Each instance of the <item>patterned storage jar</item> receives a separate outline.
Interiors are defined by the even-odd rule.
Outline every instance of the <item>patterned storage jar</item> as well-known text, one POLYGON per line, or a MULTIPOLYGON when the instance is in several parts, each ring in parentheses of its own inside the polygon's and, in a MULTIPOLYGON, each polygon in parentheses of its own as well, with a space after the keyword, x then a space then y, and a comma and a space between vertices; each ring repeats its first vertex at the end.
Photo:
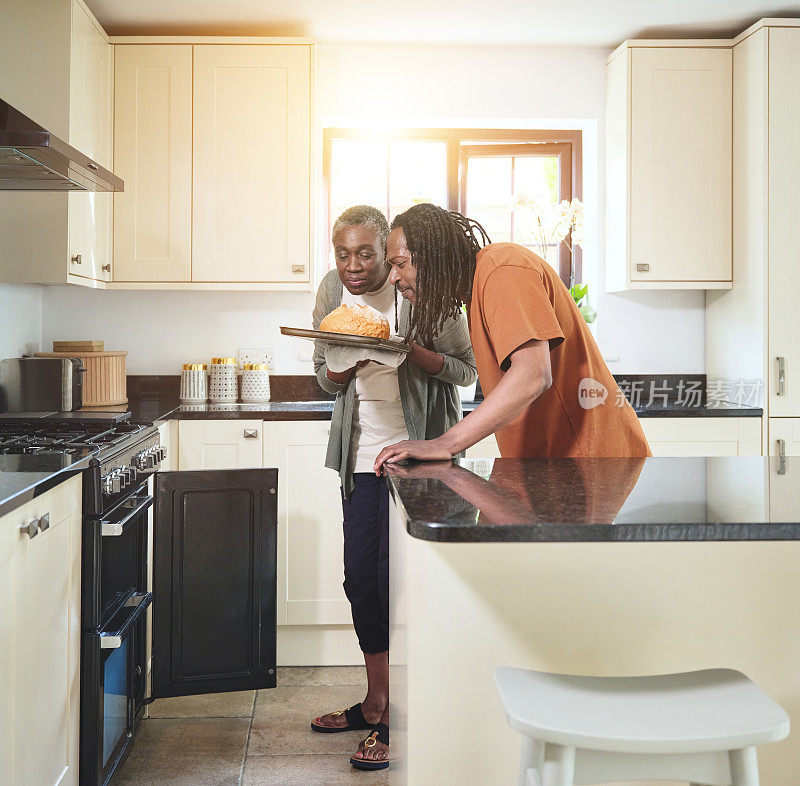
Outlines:
POLYGON ((241 401, 247 403, 255 403, 268 402, 270 398, 269 368, 267 364, 261 363, 244 363, 241 383, 241 401))
POLYGON ((183 403, 201 403, 206 401, 208 397, 208 373, 206 364, 198 364, 188 363, 183 365, 181 375, 180 400, 183 403))
POLYGON ((235 357, 216 357, 212 359, 209 386, 209 400, 213 403, 231 403, 237 401, 237 361, 235 357))

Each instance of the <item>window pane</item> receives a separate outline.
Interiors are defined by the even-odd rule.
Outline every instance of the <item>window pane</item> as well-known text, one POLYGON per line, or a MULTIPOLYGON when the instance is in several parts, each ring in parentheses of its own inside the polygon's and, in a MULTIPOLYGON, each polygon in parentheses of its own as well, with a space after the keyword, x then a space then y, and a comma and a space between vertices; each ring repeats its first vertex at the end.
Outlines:
POLYGON ((559 185, 558 156, 516 156, 515 161, 515 194, 524 193, 533 198, 540 197, 551 203, 559 202, 559 185))
POLYGON ((483 225, 493 242, 506 242, 511 240, 511 156, 506 156, 472 157, 467 159, 466 174, 466 214, 483 225))
POLYGON ((387 200, 387 172, 388 142, 381 140, 333 140, 331 150, 330 195, 330 211, 331 225, 342 211, 353 205, 370 204, 385 212, 387 200))
POLYGON ((391 142, 390 155, 389 183, 390 195, 389 221, 412 205, 424 202, 429 202, 447 208, 447 143, 443 141, 404 140, 391 142))

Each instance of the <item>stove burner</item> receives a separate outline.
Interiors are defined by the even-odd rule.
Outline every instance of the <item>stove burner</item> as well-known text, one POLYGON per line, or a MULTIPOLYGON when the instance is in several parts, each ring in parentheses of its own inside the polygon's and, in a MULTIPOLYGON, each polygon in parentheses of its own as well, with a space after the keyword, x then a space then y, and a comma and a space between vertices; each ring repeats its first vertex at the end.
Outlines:
POLYGON ((28 421, 18 421, 0 422, 0 454, 23 454, 58 453, 63 455, 86 454, 115 446, 127 440, 131 435, 144 430, 145 426, 124 422, 113 424, 98 422, 67 422, 61 423, 28 421))

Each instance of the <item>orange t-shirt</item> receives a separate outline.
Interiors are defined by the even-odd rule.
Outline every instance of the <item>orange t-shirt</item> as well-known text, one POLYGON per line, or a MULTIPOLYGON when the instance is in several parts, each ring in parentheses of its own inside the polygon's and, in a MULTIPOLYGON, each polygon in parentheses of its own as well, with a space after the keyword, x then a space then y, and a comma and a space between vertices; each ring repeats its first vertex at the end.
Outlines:
POLYGON ((487 395, 495 388, 510 365, 509 355, 530 340, 549 340, 552 386, 515 419, 497 432, 496 436, 502 457, 644 457, 652 455, 635 412, 621 393, 571 295, 552 267, 529 249, 511 243, 495 243, 487 246, 478 253, 470 309, 470 333, 482 388, 487 395))

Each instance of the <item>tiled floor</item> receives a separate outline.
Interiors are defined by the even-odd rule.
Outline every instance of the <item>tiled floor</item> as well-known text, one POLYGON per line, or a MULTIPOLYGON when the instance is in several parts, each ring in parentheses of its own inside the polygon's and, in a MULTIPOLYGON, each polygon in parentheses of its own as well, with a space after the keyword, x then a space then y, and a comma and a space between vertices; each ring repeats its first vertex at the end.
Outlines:
POLYGON ((363 698, 365 677, 363 667, 305 668, 278 669, 278 688, 256 692, 252 691, 158 700, 151 705, 150 718, 143 721, 130 755, 113 780, 113 785, 160 786, 240 786, 298 786, 307 784, 380 786, 388 783, 388 772, 363 772, 352 769, 347 758, 356 749, 365 732, 349 732, 325 735, 312 733, 308 725, 316 715, 349 706, 363 698))

